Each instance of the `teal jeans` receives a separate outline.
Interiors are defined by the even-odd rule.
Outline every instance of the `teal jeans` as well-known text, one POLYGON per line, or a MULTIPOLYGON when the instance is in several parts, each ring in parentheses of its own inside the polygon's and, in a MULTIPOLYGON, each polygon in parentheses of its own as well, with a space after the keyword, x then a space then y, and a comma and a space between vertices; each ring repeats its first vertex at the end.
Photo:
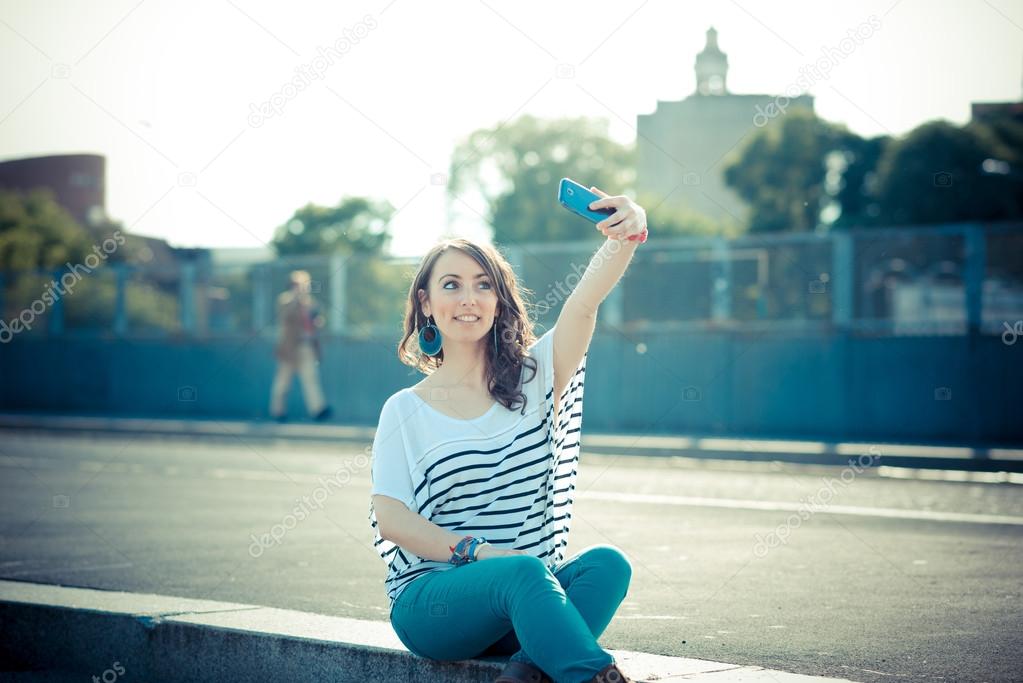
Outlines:
POLYGON ((530 663, 542 670, 557 683, 585 683, 615 659, 596 643, 627 593, 632 571, 628 558, 613 545, 596 545, 588 548, 555 567, 553 572, 538 558, 528 555, 495 557, 424 575, 405 587, 392 606, 389 620, 400 639, 413 654, 432 659, 449 661, 510 654, 511 659, 530 663))

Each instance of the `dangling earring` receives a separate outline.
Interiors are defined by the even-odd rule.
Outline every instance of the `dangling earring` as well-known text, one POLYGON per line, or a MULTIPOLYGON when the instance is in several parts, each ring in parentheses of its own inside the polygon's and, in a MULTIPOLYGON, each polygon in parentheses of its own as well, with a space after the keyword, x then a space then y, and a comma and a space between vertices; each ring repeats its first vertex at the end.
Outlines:
POLYGON ((494 340, 494 353, 496 357, 498 351, 497 330, 498 324, 496 318, 493 326, 494 336, 493 334, 494 340))
POLYGON ((423 354, 433 357, 439 353, 442 347, 442 336, 438 327, 433 322, 432 314, 428 320, 428 324, 422 328, 419 333, 419 347, 423 354))

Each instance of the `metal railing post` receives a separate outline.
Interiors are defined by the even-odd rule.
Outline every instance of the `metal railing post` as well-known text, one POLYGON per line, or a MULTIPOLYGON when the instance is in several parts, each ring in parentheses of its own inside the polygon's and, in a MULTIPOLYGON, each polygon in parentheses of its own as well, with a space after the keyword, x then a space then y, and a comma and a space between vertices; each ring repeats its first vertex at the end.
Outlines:
POLYGON ((985 234, 981 226, 977 224, 972 224, 964 227, 965 248, 964 289, 965 316, 968 334, 976 334, 980 331, 983 320, 983 286, 986 268, 986 239, 985 234))
POLYGON ((331 333, 337 335, 343 334, 347 317, 346 304, 347 265, 345 256, 340 253, 335 253, 330 256, 329 277, 329 293, 330 309, 328 319, 328 328, 331 333))
POLYGON ((845 231, 837 231, 831 234, 832 248, 831 286, 832 296, 832 323, 835 328, 843 330, 848 329, 852 323, 854 306, 854 249, 853 236, 845 231))

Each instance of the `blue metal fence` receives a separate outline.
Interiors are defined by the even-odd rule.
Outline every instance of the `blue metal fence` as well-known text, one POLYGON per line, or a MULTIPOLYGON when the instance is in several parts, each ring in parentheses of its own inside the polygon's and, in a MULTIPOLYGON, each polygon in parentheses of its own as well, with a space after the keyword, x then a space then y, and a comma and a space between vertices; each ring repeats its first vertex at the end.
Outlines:
MULTIPOLYGON (((1000 334, 1023 317, 1023 225, 964 224, 907 229, 875 229, 828 233, 746 236, 738 239, 678 238, 655 240, 638 250, 626 277, 601 308, 601 324, 627 331, 750 329, 848 331, 880 334, 964 334, 970 330, 1000 334)), ((49 306, 38 306, 41 293, 68 270, 3 273, 0 308, 8 324, 21 317, 26 336, 211 337, 273 333, 275 296, 286 287, 289 271, 300 268, 311 272, 314 295, 322 302, 328 323, 325 334, 343 336, 393 333, 400 324, 406 291, 418 260, 335 255, 294 257, 247 265, 188 262, 157 267, 117 264, 98 269, 74 283, 72 291, 49 306), (371 296, 360 296, 359 285, 372 282, 371 296)), ((593 241, 502 246, 524 285, 531 290, 537 319, 549 324, 595 250, 593 241)))
MULTIPOLYGON (((765 436, 1010 443, 1023 442, 1023 422, 1015 418, 1023 395, 1023 342, 1023 230, 1023 226, 966 224, 912 229, 876 229, 834 234, 751 236, 732 241, 690 238, 651 240, 637 251, 629 271, 602 307, 590 356, 586 420, 592 430, 765 436)), ((315 296, 323 302, 328 323, 324 333, 323 383, 339 420, 371 424, 387 395, 419 378, 395 358, 405 296, 418 260, 329 257, 294 258, 248 265, 184 264, 168 268, 113 266, 94 270, 51 306, 37 303, 48 283, 65 272, 2 274, 4 322, 22 318, 30 327, 0 340, 0 409, 77 411, 126 414, 265 417, 273 368, 274 300, 294 268, 311 271, 315 296)), ((597 246, 592 242, 501 246, 529 293, 532 311, 541 329, 548 329, 597 246)), ((298 391, 293 393, 290 412, 302 413, 298 391)))

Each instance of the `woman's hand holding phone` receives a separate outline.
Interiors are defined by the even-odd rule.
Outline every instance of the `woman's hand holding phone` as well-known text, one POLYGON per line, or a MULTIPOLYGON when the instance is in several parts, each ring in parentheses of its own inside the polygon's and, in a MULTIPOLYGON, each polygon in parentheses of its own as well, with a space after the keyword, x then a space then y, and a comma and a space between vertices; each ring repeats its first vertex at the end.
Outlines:
POLYGON ((607 237, 620 240, 628 240, 646 242, 647 229, 646 214, 643 208, 624 195, 611 196, 591 185, 590 190, 601 198, 592 202, 587 207, 592 210, 609 209, 615 210, 611 215, 595 224, 596 229, 600 230, 607 237))

